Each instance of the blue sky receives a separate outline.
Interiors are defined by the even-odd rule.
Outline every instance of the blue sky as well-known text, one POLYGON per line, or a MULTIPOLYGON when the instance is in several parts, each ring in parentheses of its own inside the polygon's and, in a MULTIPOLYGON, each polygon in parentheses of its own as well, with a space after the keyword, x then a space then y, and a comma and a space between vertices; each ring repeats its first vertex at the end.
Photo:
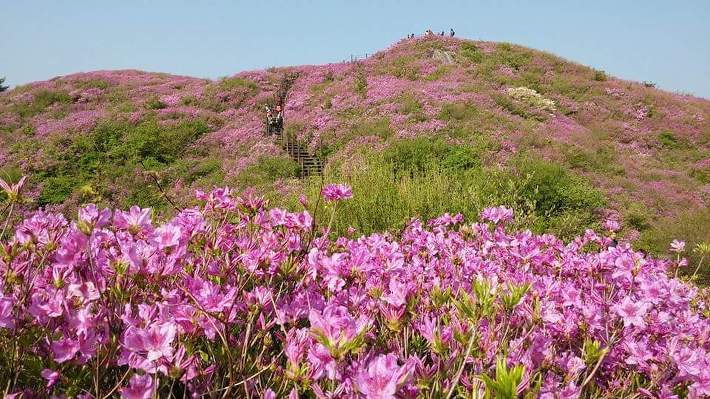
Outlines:
POLYGON ((157 0, 151 1, 23 0, 0 3, 0 76, 6 76, 9 84, 14 85, 80 71, 131 68, 213 78, 230 75, 239 71, 274 66, 336 62, 355 54, 380 50, 409 33, 419 34, 429 27, 436 31, 454 28, 459 36, 476 39, 512 42, 548 51, 626 79, 654 81, 663 89, 710 97, 710 0, 666 1, 651 0, 637 1, 574 1, 365 1, 255 1, 157 0))

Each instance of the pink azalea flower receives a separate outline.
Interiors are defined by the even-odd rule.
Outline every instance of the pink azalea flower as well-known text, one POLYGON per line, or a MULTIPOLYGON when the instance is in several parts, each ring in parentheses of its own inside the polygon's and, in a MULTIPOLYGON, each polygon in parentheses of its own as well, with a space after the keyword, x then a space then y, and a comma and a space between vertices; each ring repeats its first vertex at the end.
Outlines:
POLYGON ((670 251, 674 252, 679 253, 684 251, 685 247, 685 242, 681 240, 674 239, 671 243, 670 247, 671 247, 670 251))
POLYGON ((618 315, 622 317, 625 328, 632 325, 640 328, 644 328, 646 324, 644 320, 644 317, 650 305, 646 302, 635 300, 627 296, 622 301, 622 302, 614 306, 614 309, 618 315))
POLYGON ((513 219, 513 210, 500 205, 499 207, 490 207, 483 210, 480 216, 483 221, 487 221, 492 222, 496 224, 500 223, 504 223, 513 219))
POLYGON ((22 176, 18 182, 14 184, 10 184, 1 178, 0 179, 0 186, 5 192, 10 202, 16 201, 19 197, 22 189, 27 179, 27 176, 22 176))
POLYGON ((337 201, 352 198, 352 189, 348 186, 344 184, 328 184, 323 188, 322 193, 323 197, 328 201, 337 201))
POLYGON ((0 298, 0 328, 6 328, 10 329, 14 328, 15 323, 14 322, 14 317, 12 313, 13 307, 13 301, 9 298, 0 298))
POLYGON ((77 341, 65 338, 58 341, 52 342, 52 349, 54 353, 54 360, 59 363, 62 363, 69 360, 73 358, 79 350, 79 344, 77 341))
POLYGON ((45 369, 41 371, 41 375, 47 382, 47 388, 52 388, 58 381, 60 377, 60 372, 49 369, 45 369))
POLYGON ((146 361, 154 361, 163 357, 170 358, 173 353, 172 343, 175 338, 177 330, 174 323, 168 322, 166 323, 154 323, 144 329, 140 329, 133 326, 129 327, 124 334, 123 346, 128 350, 146 357, 146 361))
POLYGON ((128 212, 117 210, 114 215, 114 224, 117 228, 127 230, 134 234, 140 232, 146 233, 152 230, 151 217, 151 209, 149 208, 142 209, 137 206, 132 206, 128 212))
POLYGON ((311 329, 318 339, 323 341, 323 343, 337 351, 352 341, 369 327, 371 321, 366 317, 362 316, 357 319, 353 318, 345 307, 339 306, 329 305, 321 313, 311 309, 308 317, 311 324, 311 329))
POLYGON ((620 223, 617 221, 612 219, 608 219, 604 221, 603 226, 604 229, 610 232, 616 232, 620 230, 620 223))
POLYGON ((139 376, 141 375, 134 374, 129 381, 129 386, 120 389, 122 399, 151 399, 153 392, 153 378, 149 375, 139 376))
POLYGON ((369 399, 391 399, 395 398, 398 387, 405 383, 409 376, 412 368, 408 365, 398 366, 397 361, 397 356, 391 353, 386 355, 381 355, 370 361, 366 368, 360 370, 355 379, 357 389, 369 399))

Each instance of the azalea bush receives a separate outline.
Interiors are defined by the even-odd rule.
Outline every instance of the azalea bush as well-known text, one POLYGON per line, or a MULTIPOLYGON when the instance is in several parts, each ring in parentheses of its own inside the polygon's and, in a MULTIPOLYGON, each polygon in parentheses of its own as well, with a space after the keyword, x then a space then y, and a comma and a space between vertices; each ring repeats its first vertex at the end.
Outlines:
MULTIPOLYGON (((681 242, 672 244, 678 258, 671 261, 650 258, 591 230, 567 243, 552 236, 505 230, 514 212, 504 207, 484 209, 478 222, 466 223, 461 215, 445 215, 429 221, 411 220, 400 236, 383 235, 331 237, 330 229, 341 205, 352 199, 352 190, 347 185, 327 185, 316 203, 302 199, 303 211, 295 212, 271 208, 260 198, 236 197, 226 188, 196 193, 199 204, 160 224, 151 219, 151 209, 109 210, 90 205, 81 208, 74 220, 40 210, 17 225, 0 246, 0 388, 11 397, 149 398, 154 397, 316 397, 320 398, 513 397, 573 398, 580 397, 699 397, 710 394, 710 327, 706 303, 698 289, 673 277, 673 272, 684 265, 681 242)), ((22 182, 4 189, 19 196, 22 182)))

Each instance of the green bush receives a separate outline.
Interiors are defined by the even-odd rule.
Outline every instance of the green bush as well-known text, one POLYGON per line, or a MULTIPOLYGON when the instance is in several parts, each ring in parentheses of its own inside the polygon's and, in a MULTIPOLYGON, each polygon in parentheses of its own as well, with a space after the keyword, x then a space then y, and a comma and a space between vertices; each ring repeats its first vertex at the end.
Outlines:
POLYGON ((507 43, 499 43, 497 46, 493 56, 497 63, 506 65, 516 70, 520 70, 524 66, 528 65, 532 59, 532 53, 528 50, 516 47, 507 43))
MULTIPOLYGON (((156 190, 147 186, 136 174, 136 170, 145 170, 166 172, 161 174, 165 186, 169 187, 172 180, 179 178, 185 180, 185 175, 171 176, 170 166, 185 155, 185 151, 195 140, 208 131, 208 125, 202 120, 186 120, 173 125, 162 126, 157 121, 149 119, 135 126, 126 122, 112 121, 102 121, 88 134, 62 138, 45 143, 45 151, 55 159, 54 165, 35 174, 39 184, 43 189, 39 199, 41 204, 59 204, 68 198, 74 190, 83 185, 88 184, 113 205, 128 205, 133 200, 142 205, 150 205, 150 201, 157 198, 155 206, 165 206, 164 201, 156 190), (112 194, 129 192, 128 198, 113 198, 112 194), (156 192, 142 194, 140 190, 152 190, 156 192)), ((199 178, 202 173, 219 173, 215 169, 209 172, 197 171, 195 178, 199 178)))
POLYGON ((253 81, 249 79, 236 77, 230 78, 224 78, 220 80, 218 84, 221 89, 226 91, 233 90, 239 88, 244 88, 249 91, 254 92, 258 90, 258 85, 253 81))
POLYGON ((550 215, 563 211, 576 211, 585 210, 591 212, 605 204, 603 195, 589 183, 583 179, 572 174, 561 166, 544 160, 533 158, 522 158, 516 161, 516 171, 527 178, 523 187, 524 196, 535 202, 535 209, 541 215, 550 215))
POLYGON ((472 149, 465 146, 451 145, 440 139, 434 139, 426 137, 418 137, 411 139, 399 140, 390 145, 383 153, 384 161, 392 165, 394 174, 398 176, 405 175, 414 175, 423 172, 431 167, 435 167, 444 169, 463 170, 480 166, 480 156, 472 149))
POLYGON ((296 178, 300 175, 300 168, 297 162, 290 157, 284 156, 261 156, 256 163, 247 167, 237 176, 236 181, 237 185, 241 187, 254 187, 261 186, 272 183, 279 179, 296 178))
POLYGON ((657 140, 662 147, 672 149, 683 148, 687 147, 687 143, 682 139, 676 136, 670 131, 663 131, 657 135, 657 140))
POLYGON ((367 79, 364 72, 361 70, 359 70, 355 77, 353 89, 354 89, 355 93, 359 95, 364 99, 367 95, 367 88, 368 86, 367 79))
POLYGON ((459 55, 464 58, 474 63, 480 63, 483 59, 483 54, 479 48, 474 44, 470 42, 463 42, 460 47, 459 51, 459 55))
POLYGON ((25 103, 19 103, 14 106, 14 112, 18 114, 23 118, 32 117, 44 111, 48 107, 55 104, 70 104, 72 100, 71 96, 67 93, 63 91, 57 91, 44 89, 33 93, 32 100, 25 103))
POLYGON ((604 70, 594 70, 593 80, 602 82, 607 80, 607 76, 604 70))
POLYGON ((161 101, 160 100, 160 99, 156 97, 152 97, 147 100, 145 104, 145 108, 151 110, 156 110, 163 109, 167 107, 167 105, 161 101))
MULTIPOLYGON (((697 266, 701 256, 698 252, 692 252, 696 245, 700 243, 710 243, 710 208, 705 208, 692 211, 681 212, 677 215, 657 220, 652 227, 642 232, 640 239, 635 243, 636 247, 656 255, 669 255, 670 242, 675 239, 686 241, 686 249, 682 256, 689 258, 689 266, 681 271, 691 275, 697 266)), ((705 285, 710 284, 710 269, 707 257, 704 262, 706 266, 699 271, 699 283, 705 285)))
MULTIPOLYGON (((424 140, 414 139, 396 143, 381 153, 367 152, 356 169, 346 165, 332 165, 326 170, 325 181, 343 181, 353 187, 353 198, 338 204, 339 214, 334 226, 336 233, 345 234, 349 225, 355 227, 360 235, 380 231, 396 231, 402 228, 412 216, 427 220, 445 213, 461 213, 470 221, 476 220, 481 210, 488 206, 505 205, 515 210, 515 228, 529 228, 537 232, 553 232, 566 239, 582 233, 586 228, 598 226, 598 222, 594 216, 594 207, 602 202, 600 194, 557 165, 541 165, 542 161, 521 162, 524 173, 508 168, 486 168, 466 163, 458 165, 455 160, 469 158, 460 156, 459 149, 445 150, 443 145, 435 144, 427 146, 424 140), (549 184, 554 177, 562 182, 552 182, 555 192, 572 191, 557 202, 546 197, 553 193, 540 188, 539 184, 549 184), (416 170, 416 173, 401 173, 401 169, 416 170), (438 153, 438 156, 429 156, 430 152, 438 153)), ((312 202, 316 200, 320 187, 320 179, 306 180, 306 189, 312 202)), ((297 208, 295 201, 290 206, 297 208)))
POLYGON ((75 176, 67 175, 62 176, 57 176, 48 178, 43 182, 42 187, 38 200, 39 205, 43 206, 63 203, 67 199, 69 198, 75 189, 79 187, 81 183, 75 176))

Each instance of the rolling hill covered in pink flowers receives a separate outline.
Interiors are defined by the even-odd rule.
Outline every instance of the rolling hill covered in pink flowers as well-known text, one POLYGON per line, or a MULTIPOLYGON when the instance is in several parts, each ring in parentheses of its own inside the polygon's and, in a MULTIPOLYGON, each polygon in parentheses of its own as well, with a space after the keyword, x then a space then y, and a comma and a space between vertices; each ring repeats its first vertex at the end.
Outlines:
POLYGON ((285 73, 299 73, 285 105, 286 133, 326 161, 326 176, 348 180, 356 193, 372 193, 371 203, 355 203, 340 231, 351 224, 365 233, 402 225, 408 216, 433 217, 446 211, 475 215, 485 206, 501 204, 521 208, 524 222, 538 231, 554 231, 568 238, 608 217, 616 219, 624 225, 623 235, 652 249, 665 249, 671 238, 681 237, 691 242, 707 241, 708 203, 710 189, 710 100, 658 90, 647 84, 625 81, 546 53, 509 44, 434 37, 404 40, 359 62, 281 68, 244 72, 216 81, 140 71, 101 71, 75 74, 22 86, 0 95, 0 173, 7 178, 29 175, 28 190, 36 206, 73 212, 81 204, 93 202, 114 206, 143 205, 170 212, 169 198, 180 204, 190 203, 193 189, 223 185, 256 191, 287 207, 300 194, 318 193, 318 178, 298 179, 298 167, 264 130, 264 105, 270 103, 285 73), (389 222, 381 215, 362 214, 378 202, 400 213, 389 222), (373 181, 398 180, 397 186, 373 188, 373 181), (416 187, 427 186, 432 192, 421 194, 416 187))

